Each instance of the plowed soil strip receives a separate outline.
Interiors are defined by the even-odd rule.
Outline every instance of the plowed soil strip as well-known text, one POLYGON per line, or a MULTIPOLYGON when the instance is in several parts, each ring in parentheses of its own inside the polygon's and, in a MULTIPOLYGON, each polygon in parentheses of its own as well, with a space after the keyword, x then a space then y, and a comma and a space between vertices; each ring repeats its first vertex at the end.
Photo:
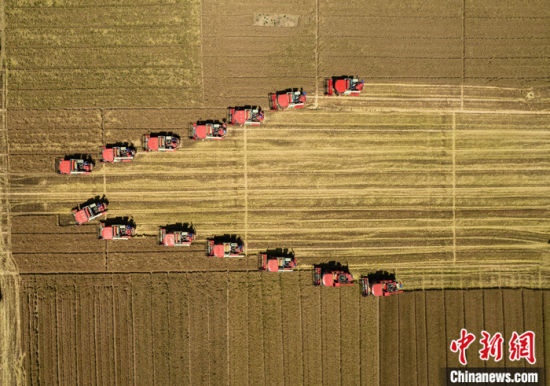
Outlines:
POLYGON ((248 380, 249 384, 265 384, 265 357, 263 319, 263 310, 264 306, 260 273, 254 272, 247 273, 248 289, 248 380))
POLYGON ((90 277, 81 279, 77 296, 77 337, 76 341, 77 345, 77 371, 79 382, 84 383, 88 381, 92 384, 97 384, 96 357, 98 354, 95 349, 95 328, 94 305, 94 299, 95 295, 93 281, 90 277))
POLYGON ((301 299, 300 294, 301 290, 299 280, 300 274, 281 275, 281 326, 284 351, 283 355, 284 383, 289 385, 302 383, 304 371, 303 364, 303 349, 302 345, 303 339, 303 334, 309 333, 302 330, 301 299))
POLYGON ((352 286, 348 287, 344 287, 340 289, 340 337, 341 385, 357 385, 361 384, 361 356, 360 345, 361 341, 360 318, 360 301, 362 300, 357 286, 352 286))
POLYGON ((263 332, 264 346, 265 368, 265 378, 267 383, 284 384, 284 367, 283 354, 286 350, 283 346, 282 316, 281 311, 281 294, 280 279, 279 275, 266 273, 261 275, 261 279, 263 299, 263 332))
POLYGON ((442 291, 426 291, 426 322, 427 326, 428 376, 429 383, 438 384, 441 382, 441 368, 445 367, 447 361, 446 359, 448 349, 445 345, 440 343, 446 341, 445 322, 445 310, 444 295, 442 291))
MULTIPOLYGON (((503 313, 504 331, 500 331, 503 335, 505 345, 509 341, 511 336, 514 331, 521 333, 524 331, 524 319, 529 316, 523 314, 523 296, 522 294, 523 290, 518 288, 519 289, 502 289, 502 301, 503 313)), ((504 355, 504 359, 503 364, 507 367, 523 367, 525 363, 514 361, 510 361, 508 355, 504 355)))
POLYGON ((102 285, 95 288, 95 318, 96 324, 95 328, 96 334, 96 345, 95 349, 97 354, 98 374, 98 383, 111 384, 115 383, 115 367, 114 344, 113 317, 113 288, 110 286, 104 286, 102 285))
POLYGON ((248 328, 248 280, 248 273, 232 273, 228 275, 228 326, 229 332, 227 337, 229 344, 228 354, 229 384, 248 384, 248 376, 249 372, 248 365, 249 361, 248 342, 249 337, 248 328))
POLYGON ((37 292, 39 300, 38 305, 38 329, 39 333, 38 338, 39 358, 41 369, 39 383, 44 384, 57 384, 59 380, 57 364, 58 364, 57 349, 56 312, 56 294, 55 287, 51 287, 41 282, 37 289, 37 292))
POLYGON ((323 377, 324 369, 322 355, 321 314, 320 295, 320 288, 312 286, 312 276, 311 272, 300 272, 301 295, 303 334, 304 384, 312 384, 319 385, 323 383, 323 377))
POLYGON ((399 369, 400 342, 399 317, 399 296, 392 296, 379 300, 379 316, 380 336, 379 357, 380 385, 393 384, 399 384, 399 378, 400 374, 399 369))

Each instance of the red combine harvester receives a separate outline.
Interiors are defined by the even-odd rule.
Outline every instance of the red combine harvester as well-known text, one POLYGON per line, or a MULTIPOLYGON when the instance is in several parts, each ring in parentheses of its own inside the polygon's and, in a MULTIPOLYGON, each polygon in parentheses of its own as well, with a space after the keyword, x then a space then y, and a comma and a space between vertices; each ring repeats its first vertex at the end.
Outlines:
POLYGON ((113 146, 111 147, 103 147, 102 152, 102 157, 101 162, 106 163, 131 162, 134 158, 136 151, 134 148, 123 146, 113 146))
POLYGON ((205 140, 220 140, 224 138, 227 132, 227 126, 225 123, 215 122, 196 122, 193 126, 190 137, 195 140, 200 139, 205 140))
POLYGON ((95 202, 80 208, 80 206, 73 210, 73 215, 78 225, 91 221, 105 214, 107 208, 105 203, 95 203, 95 202))
POLYGON ((216 242, 215 239, 208 239, 207 250, 207 255, 211 257, 244 257, 244 248, 242 243, 240 242, 224 241, 216 242))
POLYGON ((180 141, 179 137, 172 135, 158 135, 153 134, 149 135, 143 135, 143 147, 145 151, 150 152, 169 152, 174 151, 178 149, 180 145, 180 141))
POLYGON ((305 106, 306 100, 306 94, 303 90, 294 89, 288 90, 277 92, 270 95, 271 110, 281 110, 297 108, 301 108, 305 106))
POLYGON ((402 293, 403 283, 393 280, 382 280, 370 282, 367 276, 362 276, 360 280, 361 282, 362 292, 363 296, 367 296, 371 295, 376 296, 389 296, 395 294, 402 293))
POLYGON ((296 266, 296 260, 293 252, 285 254, 276 255, 266 252, 260 254, 261 270, 269 272, 285 272, 292 271, 296 266))
POLYGON ((264 114, 261 107, 254 107, 246 106, 244 107, 234 107, 228 109, 228 120, 230 124, 235 125, 260 125, 264 118, 264 114))
POLYGON ((87 175, 91 173, 93 169, 93 162, 88 160, 80 159, 68 159, 56 158, 56 173, 64 175, 76 175, 83 174, 87 175))
POLYGON ((344 76, 340 77, 333 77, 327 80, 327 85, 326 83, 327 90, 326 95, 332 96, 333 95, 348 95, 355 96, 360 95, 364 85, 364 81, 354 77, 349 76, 344 76))
POLYGON ((331 269, 324 269, 321 267, 316 267, 314 270, 314 286, 337 287, 351 285, 355 284, 354 278, 350 273, 343 270, 331 269))
POLYGON ((165 228, 160 228, 159 235, 159 244, 170 247, 185 246, 190 246, 195 239, 195 233, 181 230, 169 231, 165 228))
POLYGON ((131 238, 135 236, 135 232, 136 228, 134 226, 122 224, 112 225, 106 225, 105 223, 101 223, 99 233, 99 239, 108 240, 126 240, 131 238))

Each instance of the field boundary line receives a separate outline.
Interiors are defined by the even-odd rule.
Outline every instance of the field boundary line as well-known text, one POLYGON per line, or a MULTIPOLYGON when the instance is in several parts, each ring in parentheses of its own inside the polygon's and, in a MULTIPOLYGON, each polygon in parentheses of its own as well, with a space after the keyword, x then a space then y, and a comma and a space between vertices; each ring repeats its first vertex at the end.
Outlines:
POLYGON ((453 216, 452 220, 453 244, 453 263, 456 264, 456 113, 453 112, 452 117, 452 182, 452 212, 453 216))
POLYGON ((314 108, 316 109, 318 108, 319 88, 319 0, 316 0, 315 7, 316 30, 315 33, 315 67, 316 71, 315 78, 315 97, 314 108))

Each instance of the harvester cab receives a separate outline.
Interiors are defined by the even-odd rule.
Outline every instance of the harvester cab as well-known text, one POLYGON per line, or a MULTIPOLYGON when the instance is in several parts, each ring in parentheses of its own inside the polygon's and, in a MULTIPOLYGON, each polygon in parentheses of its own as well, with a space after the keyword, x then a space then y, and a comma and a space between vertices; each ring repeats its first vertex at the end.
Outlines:
POLYGON ((326 95, 332 96, 333 95, 347 95, 356 96, 360 94, 364 86, 364 81, 352 76, 342 76, 340 77, 333 77, 327 80, 326 89, 326 95))
POLYGON ((56 173, 64 175, 77 175, 82 174, 87 175, 91 173, 94 166, 93 161, 85 159, 76 159, 72 158, 68 159, 58 158, 56 160, 56 173))
POLYGON ((281 110, 297 108, 301 108, 305 106, 306 100, 306 93, 301 89, 291 89, 289 90, 281 91, 271 94, 270 95, 270 108, 273 110, 281 110))
POLYGON ((143 149, 148 152, 169 152, 174 151, 178 149, 180 145, 180 140, 178 136, 174 135, 149 134, 151 135, 143 135, 143 149))
POLYGON ((263 122, 264 118, 264 114, 261 107, 240 106, 242 107, 232 107, 228 108, 228 122, 233 125, 259 125, 263 122))
POLYGON ((102 150, 102 157, 101 162, 106 163, 131 162, 134 158, 136 153, 136 149, 131 146, 119 146, 113 145, 115 146, 104 146, 102 150))
POLYGON ((126 240, 131 238, 135 236, 136 227, 129 224, 120 224, 106 225, 103 221, 100 225, 99 235, 99 239, 108 240, 126 240))
POLYGON ((196 140, 200 139, 205 140, 222 140, 225 136, 227 132, 227 125, 218 121, 209 121, 203 122, 199 121, 194 124, 190 134, 190 138, 196 140))
POLYGON ((389 296, 394 294, 398 294, 403 292, 402 290, 403 286, 402 282, 394 280, 369 280, 368 276, 362 276, 360 280, 361 284, 362 292, 363 296, 389 296))

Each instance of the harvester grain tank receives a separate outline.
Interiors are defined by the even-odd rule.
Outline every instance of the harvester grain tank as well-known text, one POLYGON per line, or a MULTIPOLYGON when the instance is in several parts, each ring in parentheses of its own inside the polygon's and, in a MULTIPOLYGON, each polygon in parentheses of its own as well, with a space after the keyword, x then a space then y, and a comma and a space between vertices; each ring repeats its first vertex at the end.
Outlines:
POLYGON ((102 150, 102 157, 101 162, 106 163, 131 162, 134 158, 136 153, 136 149, 130 146, 118 146, 104 146, 102 150))
POLYGON ((363 296, 389 296, 394 294, 398 294, 403 292, 402 290, 403 286, 402 282, 390 279, 388 280, 371 280, 366 276, 362 276, 360 280, 362 292, 363 296))
POLYGON ((170 152, 175 151, 179 148, 180 144, 180 140, 178 136, 171 134, 172 135, 155 134, 143 135, 143 149, 148 152, 170 152))
POLYGON ((215 237, 207 240, 207 255, 211 257, 217 257, 221 258, 228 257, 245 257, 243 243, 240 241, 217 241, 215 237))
POLYGON ((135 236, 136 227, 128 224, 117 224, 107 225, 102 222, 100 226, 99 234, 99 238, 105 240, 126 240, 131 238, 135 236))
POLYGON ((170 230, 166 227, 161 227, 159 231, 159 244, 169 247, 190 246, 195 239, 195 233, 190 231, 178 230, 170 230))
POLYGON ((228 108, 228 122, 233 125, 259 125, 263 122, 264 118, 264 114, 261 107, 242 106, 240 107, 232 107, 228 108))
POLYGON ((73 215, 77 224, 80 225, 91 221, 103 215, 107 212, 107 204, 103 202, 93 202, 83 207, 79 206, 73 210, 73 215))
POLYGON ((264 271, 271 272, 286 272, 293 271, 296 267, 296 259, 293 251, 288 252, 274 253, 267 251, 260 254, 260 269, 264 271))
POLYGON ((270 106, 272 110, 281 110, 301 108, 305 106, 306 100, 306 94, 303 90, 293 89, 281 91, 271 94, 270 95, 270 106))
POLYGON ((68 159, 58 158, 56 160, 56 173, 64 175, 78 175, 82 174, 87 175, 91 173, 93 169, 94 165, 91 160, 71 158, 68 159))
POLYGON ((355 284, 354 278, 350 273, 343 269, 336 269, 321 267, 315 267, 313 275, 314 276, 313 281, 315 286, 334 287, 346 286, 355 284))
POLYGON ((326 95, 332 96, 333 95, 339 96, 342 95, 359 96, 364 86, 364 81, 352 76, 340 76, 338 77, 334 77, 327 79, 326 88, 326 95))
POLYGON ((199 121, 194 124, 190 134, 190 138, 197 140, 199 139, 204 140, 222 140, 225 136, 227 132, 227 125, 218 121, 199 121))

